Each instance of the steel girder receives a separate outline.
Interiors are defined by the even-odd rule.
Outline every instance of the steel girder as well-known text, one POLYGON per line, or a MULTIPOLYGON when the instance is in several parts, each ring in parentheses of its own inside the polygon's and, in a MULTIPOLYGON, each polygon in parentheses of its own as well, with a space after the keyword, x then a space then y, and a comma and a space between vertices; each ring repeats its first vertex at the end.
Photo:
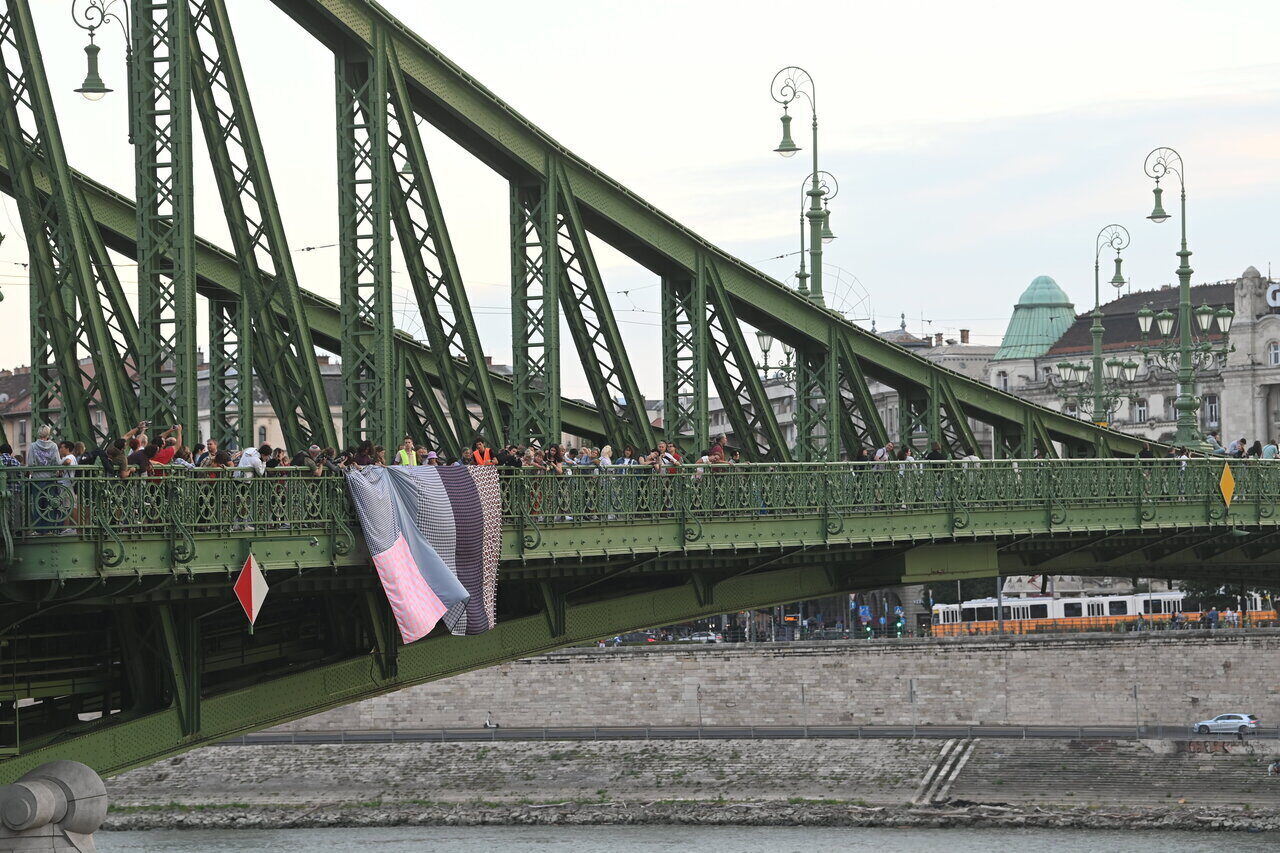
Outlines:
POLYGON ((375 34, 373 50, 336 54, 341 291, 343 323, 342 369, 344 393, 343 426, 345 443, 353 445, 366 440, 389 450, 399 444, 397 433, 404 421, 395 414, 403 411, 403 387, 395 387, 394 334, 391 292, 391 163, 387 140, 388 95, 386 38, 382 32, 375 34))
POLYGON ((544 445, 560 440, 559 390, 560 386, 559 318, 563 313, 609 442, 649 448, 654 441, 639 391, 570 186, 555 160, 547 162, 545 180, 513 185, 512 206, 513 274, 513 348, 517 402, 511 436, 514 442, 538 441, 544 445))
MULTIPOLYGON (((72 181, 81 192, 83 202, 109 248, 127 257, 136 258, 135 209, 134 201, 71 169, 72 181)), ((243 292, 239 261, 235 255, 205 240, 196 239, 199 294, 209 298, 240 298, 243 292)), ((300 287, 298 293, 302 304, 303 318, 317 346, 341 354, 341 315, 338 305, 300 287)), ((606 438, 598 413, 591 407, 576 400, 561 400, 566 426, 574 434, 598 440, 606 438)), ((394 346, 405 358, 417 361, 433 383, 438 384, 439 361, 434 352, 402 332, 396 332, 394 346)), ((501 409, 513 405, 514 394, 511 376, 490 372, 490 378, 501 409)), ((0 188, 16 197, 13 174, 10 170, 8 152, 0 145, 0 188)), ((52 181, 43 160, 31 160, 30 168, 36 187, 46 193, 52 181)))
POLYGON ((831 326, 827 346, 802 345, 795 350, 796 366, 796 390, 795 413, 796 437, 794 454, 797 461, 821 462, 838 460, 840 449, 840 428, 836 417, 839 410, 838 356, 839 342, 836 328, 831 326))
POLYGON ((663 357, 663 435, 690 443, 694 453, 709 445, 708 355, 709 335, 707 320, 707 275, 700 264, 699 268, 685 278, 664 277, 661 282, 662 339, 663 357))
POLYGON ((38 424, 60 416, 66 435, 90 442, 127 427, 137 411, 126 366, 136 358, 136 327, 95 226, 84 215, 83 205, 66 160, 28 1, 10 0, 0 20, 0 92, 5 155, 11 165, 13 195, 17 201, 30 255, 31 284, 32 418, 38 424), (104 413, 104 427, 96 428, 89 412, 92 405, 104 413))
POLYGON ((84 731, 50 739, 22 754, 0 761, 0 769, 11 779, 46 761, 68 757, 85 763, 104 775, 112 775, 186 750, 409 686, 635 629, 690 620, 707 615, 836 594, 855 588, 857 579, 853 572, 826 572, 800 567, 727 578, 711 585, 690 583, 578 604, 555 591, 563 603, 551 619, 543 611, 502 621, 488 633, 466 638, 434 637, 395 650, 394 666, 378 666, 378 654, 360 654, 339 660, 313 659, 309 666, 258 678, 223 693, 200 688, 200 673, 191 665, 193 642, 200 641, 196 615, 166 610, 170 605, 159 605, 152 655, 156 657, 155 669, 167 677, 159 710, 107 715, 100 723, 84 725, 84 731))
POLYGON ((406 396, 404 434, 412 437, 415 444, 432 448, 455 457, 459 456, 463 446, 457 433, 449 427, 449 422, 436 390, 432 385, 420 360, 410 357, 402 350, 398 350, 396 355, 400 374, 404 379, 403 385, 406 396))
MULTIPOLYGON (((707 252, 714 260, 738 318, 779 338, 822 348, 828 347, 832 326, 860 360, 864 374, 895 388, 908 384, 929 388, 929 375, 938 371, 950 379, 955 397, 973 419, 1004 429, 1018 427, 1029 402, 940 366, 864 330, 800 296, 782 284, 712 245, 563 147, 371 0, 273 0, 280 8, 333 50, 351 44, 370 45, 375 26, 393 28, 400 63, 418 113, 511 181, 532 181, 546 174, 546 164, 552 156, 562 164, 576 195, 585 228, 659 275, 679 275, 696 268, 698 252, 707 252)), ((1037 408, 1051 440, 1093 443, 1100 428, 1058 412, 1037 408)), ((1120 432, 1106 431, 1116 452, 1135 453, 1141 441, 1120 432)))
POLYGON ((882 448, 888 440, 888 434, 876 407, 866 378, 846 338, 839 341, 839 409, 837 413, 842 441, 850 459, 854 459, 859 448, 882 448))
MULTIPOLYGON (((559 292, 562 272, 555 241, 559 218, 557 206, 559 195, 551 179, 511 183, 512 321, 514 397, 509 434, 512 443, 540 443, 544 448, 561 440, 562 418, 560 403, 559 292)), ((547 174, 553 174, 554 161, 546 164, 547 174)))
MULTIPOLYGON (((256 374, 277 416, 287 447, 302 447, 312 442, 333 447, 337 440, 296 275, 224 0, 190 0, 192 89, 235 252, 239 259, 244 309, 238 315, 239 367, 243 376, 256 374)), ((252 405, 237 413, 241 442, 253 441, 252 405)))
POLYGON ((133 44, 131 102, 135 156, 137 209, 140 354, 138 373, 142 415, 158 424, 183 424, 193 441, 199 439, 197 376, 191 92, 191 43, 187 0, 136 0, 131 7, 133 44))
POLYGON ((559 196, 556 208, 559 215, 555 239, 558 250, 559 295, 562 308, 597 408, 606 424, 610 441, 623 446, 631 444, 638 448, 654 446, 653 434, 645 412, 644 400, 637 383, 584 227, 573 191, 563 170, 557 164, 553 169, 552 188, 559 196))
POLYGON ((453 425, 441 422, 435 429, 453 434, 447 444, 454 449, 469 444, 478 435, 495 444, 503 438, 502 418, 487 367, 487 363, 427 159, 407 89, 392 43, 387 45, 387 71, 389 84, 388 143, 392 169, 391 196, 394 222, 430 347, 441 356, 439 361, 441 390, 453 425))
POLYGON ((247 308, 243 299, 214 299, 208 300, 209 331, 209 351, 207 384, 209 404, 209 419, 208 438, 216 439, 221 447, 229 447, 233 442, 242 447, 252 446, 255 437, 253 431, 253 384, 251 366, 252 338, 244 333, 251 327, 245 316, 247 308))
POLYGON ((706 256, 698 274, 706 277, 708 338, 710 343, 710 373, 743 455, 747 461, 791 461, 791 455, 762 382, 757 372, 730 299, 721 279, 715 261, 706 256))

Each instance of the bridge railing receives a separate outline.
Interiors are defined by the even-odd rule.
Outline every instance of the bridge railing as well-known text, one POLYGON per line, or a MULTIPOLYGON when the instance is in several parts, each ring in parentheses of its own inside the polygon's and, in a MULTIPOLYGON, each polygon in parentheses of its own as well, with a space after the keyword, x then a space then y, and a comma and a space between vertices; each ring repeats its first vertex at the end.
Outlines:
MULTIPOLYGON (((637 466, 583 467, 562 475, 519 469, 502 471, 503 515, 508 524, 532 519, 539 524, 623 523, 682 515, 701 518, 838 513, 843 516, 1005 508, 1172 504, 1199 500, 1220 508, 1224 460, 1105 460, 1090 459, 806 464, 690 465, 660 470, 637 466)), ((353 527, 354 514, 345 485, 338 475, 281 467, 249 478, 242 469, 159 468, 123 479, 92 466, 49 468, 0 468, 0 554, 12 554, 13 542, 55 534, 108 537, 217 535, 247 530, 303 533, 353 527)), ((1269 517, 1280 500, 1280 463, 1231 461, 1235 500, 1257 500, 1262 514, 1269 517)))
MULTIPOLYGON (((936 511, 951 508, 977 509, 1185 503, 1190 500, 1222 502, 1219 485, 1225 462, 1220 459, 1079 459, 805 464, 689 465, 663 470, 634 466, 585 467, 560 475, 523 469, 504 476, 504 513, 511 522, 525 517, 543 524, 643 520, 682 514, 698 517, 749 517, 767 514, 818 514, 829 510, 848 515, 936 511)), ((1280 500, 1280 463, 1231 461, 1235 499, 1280 500)))
POLYGON ((47 467, 12 467, 0 469, 0 549, 11 554, 13 542, 40 536, 67 535, 129 539, 141 536, 164 536, 182 540, 200 534, 222 534, 239 530, 311 532, 329 531, 337 521, 346 522, 353 516, 343 480, 333 475, 314 476, 312 469, 272 468, 267 475, 246 476, 244 469, 157 467, 150 473, 121 478, 94 466, 47 467))

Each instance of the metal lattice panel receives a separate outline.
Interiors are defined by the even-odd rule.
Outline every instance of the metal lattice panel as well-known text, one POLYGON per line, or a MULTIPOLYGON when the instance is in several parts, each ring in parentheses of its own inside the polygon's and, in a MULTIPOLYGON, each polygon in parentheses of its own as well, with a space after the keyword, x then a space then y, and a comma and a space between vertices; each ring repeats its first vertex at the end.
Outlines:
MULTIPOLYGON (((240 355, 245 372, 256 371, 277 416, 288 446, 302 446, 313 441, 329 446, 337 442, 297 281, 239 57, 224 0, 189 0, 192 37, 192 89, 239 265, 246 308, 238 334, 243 339, 253 338, 255 361, 240 355)), ((240 415, 241 441, 252 440, 252 411, 240 415)))
POLYGON ((195 440, 198 426, 193 189, 191 139, 190 47, 187 0, 136 0, 131 7, 133 42, 133 123, 136 175, 140 353, 138 371, 143 416, 159 424, 183 424, 195 440))
POLYGON ((394 385, 396 371, 393 356, 393 316, 391 300, 391 273, 390 160, 386 144, 387 98, 385 34, 375 36, 375 53, 337 56, 341 296, 343 310, 342 357, 344 395, 344 440, 351 445, 367 440, 390 449, 398 443, 396 433, 404 421, 393 414, 401 397, 394 385))
MULTIPOLYGON (((560 409, 558 404, 560 387, 558 290, 561 277, 553 237, 557 232, 557 193, 545 182, 511 184, 512 285, 514 399, 510 429, 511 440, 517 442, 537 442, 545 446, 559 442, 561 435, 560 409)), ((548 173, 555 165, 548 163, 548 173)))

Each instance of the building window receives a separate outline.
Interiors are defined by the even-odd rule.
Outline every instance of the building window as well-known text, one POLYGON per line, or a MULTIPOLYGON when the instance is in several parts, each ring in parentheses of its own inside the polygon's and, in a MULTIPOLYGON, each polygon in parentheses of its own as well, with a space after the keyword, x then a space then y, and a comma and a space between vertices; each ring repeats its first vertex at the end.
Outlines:
POLYGON ((18 422, 18 443, 20 447, 24 447, 28 441, 28 421, 24 419, 18 422))
POLYGON ((1267 349, 1268 365, 1273 367, 1280 366, 1280 342, 1273 341, 1268 344, 1267 349))
POLYGON ((1136 400, 1133 406, 1133 412, 1132 419, 1134 423, 1139 423, 1146 422, 1149 417, 1148 401, 1144 398, 1136 400))
POLYGON ((996 385, 999 390, 1007 392, 1009 389, 1009 378, 1007 372, 1003 371, 998 371, 996 375, 996 385))
POLYGON ((1045 382, 1050 382, 1053 377, 1053 368, 1049 366, 1043 366, 1042 369, 1042 377, 1045 382))
POLYGON ((258 426, 258 444, 261 445, 266 443, 267 439, 267 428, 264 426, 258 426))
POLYGON ((1203 396, 1203 414, 1205 426, 1218 426, 1220 423, 1220 408, 1219 397, 1216 395, 1208 394, 1203 396))

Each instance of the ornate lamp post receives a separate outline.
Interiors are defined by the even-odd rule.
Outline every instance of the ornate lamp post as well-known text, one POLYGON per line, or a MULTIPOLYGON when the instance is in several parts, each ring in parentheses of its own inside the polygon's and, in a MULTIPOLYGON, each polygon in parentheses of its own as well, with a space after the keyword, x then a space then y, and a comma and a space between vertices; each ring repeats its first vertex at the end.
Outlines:
MULTIPOLYGON (((802 200, 800 214, 800 267, 797 274, 798 290, 801 294, 810 295, 808 282, 810 275, 806 268, 806 237, 807 199, 811 191, 812 175, 802 183, 802 200)), ((839 191, 838 182, 830 173, 824 171, 819 174, 818 179, 819 187, 822 192, 823 216, 820 233, 821 243, 828 243, 836 238, 829 226, 829 211, 826 205, 829 200, 835 198, 839 191)))
POLYGON ((1196 418, 1201 401, 1195 394, 1195 374, 1222 358, 1232 350, 1227 337, 1235 313, 1225 305, 1216 311, 1205 303, 1193 310, 1190 295, 1192 269, 1189 265, 1190 252, 1186 241, 1186 199, 1183 160, 1172 148, 1157 148, 1148 155, 1144 163, 1145 174, 1155 180, 1153 212, 1147 218, 1159 224, 1171 217, 1162 207, 1161 179, 1170 173, 1177 176, 1180 186, 1181 243, 1178 253, 1179 302, 1177 315, 1166 309, 1156 314, 1148 304, 1137 313, 1143 340, 1142 353, 1168 369, 1176 370, 1178 395, 1175 404, 1178 414, 1175 442, 1190 449, 1203 451, 1207 449, 1196 418), (1222 337, 1216 346, 1208 337, 1216 319, 1222 337), (1154 319, 1161 339, 1152 344, 1147 343, 1154 319), (1193 317, 1199 332, 1198 337, 1193 328, 1193 317), (1176 320, 1177 338, 1172 337, 1176 320))
POLYGON ((774 341, 773 337, 761 329, 756 333, 759 346, 762 353, 762 362, 755 367, 761 372, 763 377, 767 379, 770 373, 780 374, 788 378, 794 375, 797 368, 794 363, 794 349, 791 345, 784 342, 782 346, 783 359, 776 364, 769 364, 769 354, 774 341))
POLYGON ((816 107, 816 89, 809 73, 797 66, 787 66, 776 73, 771 86, 771 94, 775 101, 783 106, 782 125, 782 139, 775 151, 785 157, 790 157, 801 150, 791 138, 789 105, 802 95, 810 104, 812 116, 812 167, 806 194, 810 202, 805 217, 808 221, 811 280, 808 295, 813 302, 823 305, 822 274, 822 245, 828 215, 823 201, 824 195, 818 158, 818 121, 816 107))
POLYGON ((1064 384, 1060 394, 1064 401, 1092 414, 1093 422, 1100 426, 1107 426, 1119 401, 1130 396, 1129 388, 1135 379, 1139 365, 1131 360, 1103 359, 1103 316, 1100 305, 1100 256, 1105 247, 1115 250, 1115 272, 1109 283, 1118 290, 1126 283, 1121 271, 1121 251, 1129 246, 1129 232, 1119 224, 1105 226, 1098 234, 1095 241, 1095 308, 1092 315, 1092 364, 1063 362, 1057 365, 1064 384))
POLYGON ((94 42, 96 29, 114 20, 121 27, 126 45, 126 60, 131 80, 132 66, 132 50, 126 20, 129 15, 128 0, 72 0, 72 18, 75 24, 89 33, 89 42, 86 46, 87 72, 81 87, 74 90, 90 101, 97 101, 113 90, 105 86, 98 69, 98 56, 100 49, 94 42), (123 16, 114 10, 118 2, 123 8, 123 16))

